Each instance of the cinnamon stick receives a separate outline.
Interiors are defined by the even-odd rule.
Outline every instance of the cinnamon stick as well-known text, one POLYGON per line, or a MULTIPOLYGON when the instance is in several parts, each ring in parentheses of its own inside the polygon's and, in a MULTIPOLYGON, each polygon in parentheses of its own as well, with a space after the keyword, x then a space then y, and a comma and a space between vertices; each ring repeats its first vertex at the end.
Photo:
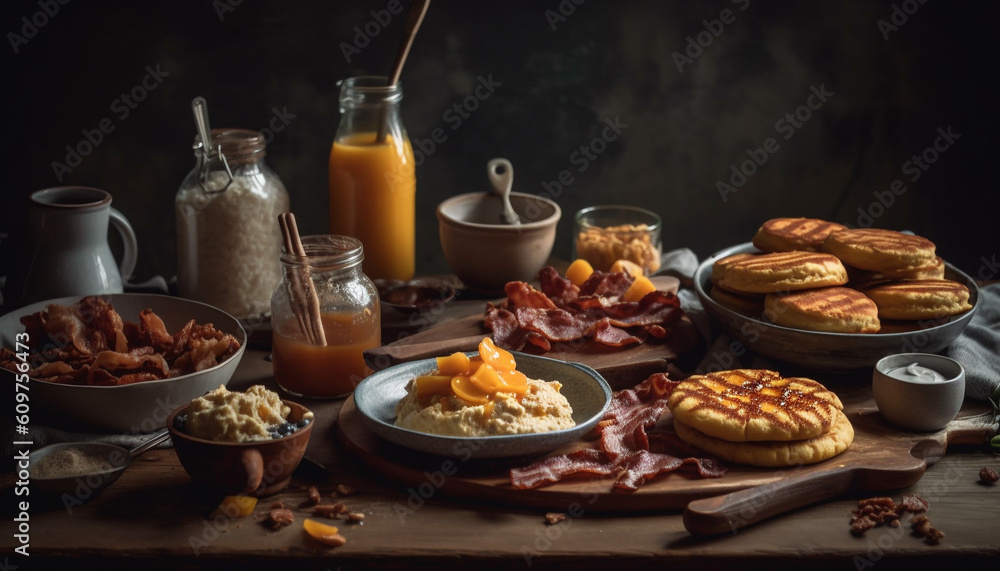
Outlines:
MULTIPOLYGON (((292 271, 288 277, 290 289, 289 294, 293 309, 301 329, 310 343, 322 346, 326 345, 325 331, 323 327, 319 299, 310 275, 310 270, 306 260, 299 271, 292 271)), ((299 235, 294 215, 290 213, 283 213, 278 216, 286 251, 305 260, 306 254, 299 235)))

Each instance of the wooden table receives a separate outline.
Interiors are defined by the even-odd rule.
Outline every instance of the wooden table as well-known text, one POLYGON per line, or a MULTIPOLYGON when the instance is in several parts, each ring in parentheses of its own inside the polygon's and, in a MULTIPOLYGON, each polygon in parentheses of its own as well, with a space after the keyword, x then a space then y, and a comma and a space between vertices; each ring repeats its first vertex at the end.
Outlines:
MULTIPOLYGON (((1000 460, 983 446, 953 447, 912 487, 889 494, 898 502, 903 494, 917 494, 929 500, 931 523, 947 535, 939 546, 926 545, 906 529, 876 528, 860 538, 850 535, 848 521, 857 501, 872 494, 850 494, 777 517, 739 531, 711 537, 694 537, 685 530, 680 513, 602 514, 586 513, 586 501, 566 509, 574 516, 557 525, 547 525, 542 510, 451 501, 433 494, 425 498, 404 486, 369 472, 337 443, 336 422, 342 401, 302 401, 318 415, 307 457, 324 458, 325 470, 310 461, 302 464, 290 488, 259 503, 251 516, 234 520, 209 517, 221 498, 194 488, 172 449, 153 450, 132 464, 119 480, 93 501, 69 510, 59 507, 44 511, 31 496, 29 559, 13 553, 18 543, 10 532, 2 535, 4 561, 25 569, 110 562, 117 568, 168 569, 215 569, 220 567, 325 569, 429 567, 522 568, 578 568, 685 565, 684 569, 759 568, 805 564, 811 568, 854 569, 926 568, 935 563, 968 565, 967 569, 994 568, 1000 557, 1000 485, 986 486, 977 483, 982 466, 1000 467, 1000 460), (316 485, 328 499, 339 484, 351 485, 356 492, 339 500, 366 516, 362 524, 338 523, 348 543, 340 548, 325 547, 304 536, 299 522, 310 514, 302 505, 308 485, 316 485), (276 532, 262 525, 270 502, 278 500, 293 508, 298 523, 276 532)), ((276 391, 266 348, 251 348, 245 355, 229 387, 237 390, 261 382, 276 391)), ((8 523, 18 516, 13 474, 3 474, 8 523)), ((468 316, 482 300, 456 303, 441 319, 468 316)))

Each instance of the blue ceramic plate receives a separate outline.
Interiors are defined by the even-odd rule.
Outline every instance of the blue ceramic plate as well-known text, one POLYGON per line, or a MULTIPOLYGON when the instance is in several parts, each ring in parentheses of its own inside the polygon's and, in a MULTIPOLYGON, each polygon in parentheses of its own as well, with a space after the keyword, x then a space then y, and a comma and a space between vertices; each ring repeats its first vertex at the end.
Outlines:
POLYGON ((416 450, 447 457, 478 458, 508 458, 542 455, 579 438, 591 429, 603 417, 612 396, 611 388, 601 375, 588 366, 520 353, 514 353, 518 369, 530 378, 562 383, 562 392, 572 407, 576 426, 569 429, 542 433, 480 437, 461 437, 432 435, 395 426, 395 406, 405 396, 407 383, 417 376, 436 370, 436 359, 428 359, 399 364, 377 372, 363 380, 356 388, 354 394, 355 403, 370 429, 379 436, 393 443, 416 450))

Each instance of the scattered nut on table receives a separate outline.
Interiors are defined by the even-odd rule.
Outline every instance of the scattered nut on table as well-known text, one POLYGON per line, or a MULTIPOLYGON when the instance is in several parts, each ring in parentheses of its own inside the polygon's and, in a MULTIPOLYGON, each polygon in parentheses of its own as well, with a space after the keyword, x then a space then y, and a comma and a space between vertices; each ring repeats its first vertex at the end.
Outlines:
POLYGON ((979 473, 980 483, 984 484, 989 485, 996 483, 1000 477, 997 472, 997 471, 990 467, 983 467, 979 473))

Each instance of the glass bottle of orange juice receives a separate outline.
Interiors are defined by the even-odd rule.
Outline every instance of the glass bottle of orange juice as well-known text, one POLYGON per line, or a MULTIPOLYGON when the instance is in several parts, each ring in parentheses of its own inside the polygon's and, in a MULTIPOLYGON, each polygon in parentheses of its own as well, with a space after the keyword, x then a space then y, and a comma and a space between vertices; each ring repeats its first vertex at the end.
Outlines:
POLYGON ((363 267, 365 274, 372 278, 409 280, 415 273, 415 198, 416 180, 413 150, 400 117, 399 109, 403 94, 401 85, 388 86, 386 77, 364 76, 341 80, 339 100, 341 119, 329 156, 329 213, 331 234, 350 236, 360 239, 366 252, 363 267))
POLYGON ((272 350, 273 374, 278 385, 291 395, 315 398, 337 398, 351 393, 360 381, 372 372, 364 362, 363 352, 381 345, 381 324, 378 292, 373 283, 361 270, 365 252, 359 240, 345 236, 306 236, 301 239, 306 256, 298 256, 281 248, 280 256, 283 272, 282 281, 274 291, 271 300, 272 350), (311 294, 306 279, 315 293, 318 309, 308 310, 311 294), (323 333, 322 338, 316 333, 315 319, 323 333))

